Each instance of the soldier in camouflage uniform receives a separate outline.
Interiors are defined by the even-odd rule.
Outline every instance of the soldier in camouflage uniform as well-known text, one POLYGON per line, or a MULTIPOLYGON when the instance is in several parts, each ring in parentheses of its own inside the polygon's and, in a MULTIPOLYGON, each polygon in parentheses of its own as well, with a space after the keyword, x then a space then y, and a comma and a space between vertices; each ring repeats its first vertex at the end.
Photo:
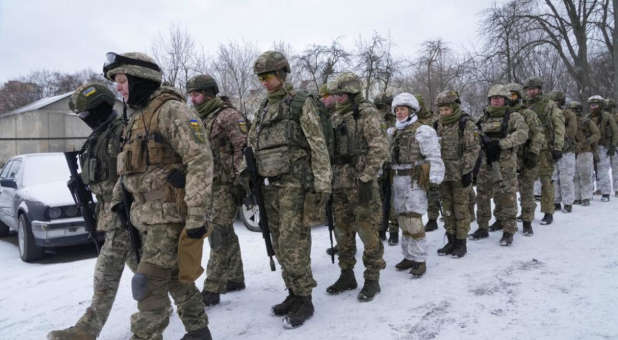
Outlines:
POLYGON ((474 240, 488 237, 488 223, 491 216, 491 206, 489 200, 492 190, 495 203, 495 218, 500 221, 503 228, 503 235, 500 241, 500 245, 505 246, 511 245, 514 235, 517 230, 516 220, 517 210, 517 151, 519 146, 525 143, 528 137, 528 126, 520 113, 512 111, 507 104, 511 96, 509 89, 503 85, 494 85, 489 89, 488 96, 489 104, 478 123, 482 136, 482 145, 481 164, 478 176, 478 195, 477 200, 479 229, 470 235, 474 240))
POLYGON ((445 221, 445 226, 448 243, 437 251, 439 255, 451 255, 457 258, 464 257, 467 251, 466 240, 470 227, 469 204, 469 191, 472 190, 473 171, 480 152, 480 141, 478 129, 468 114, 461 110, 458 92, 451 90, 447 90, 437 94, 436 103, 440 111, 440 118, 436 125, 437 134, 440 138, 441 155, 446 169, 444 179, 440 186, 440 195, 445 221))
POLYGON ((104 72, 106 78, 115 82, 118 91, 133 110, 123 134, 123 144, 117 160, 118 180, 115 184, 111 206, 113 211, 120 211, 128 201, 122 199, 126 191, 134 199, 129 208, 131 222, 139 230, 142 242, 141 260, 132 281, 133 298, 137 301, 138 312, 131 316, 132 339, 162 339, 162 333, 168 324, 170 304, 168 293, 173 297, 179 314, 187 332, 182 339, 211 339, 207 318, 201 296, 193 281, 203 272, 200 263, 204 238, 208 232, 208 224, 205 216, 210 204, 213 169, 212 156, 204 128, 198 116, 185 105, 182 95, 171 88, 161 86, 162 71, 152 58, 141 53, 132 52, 121 55, 108 52, 104 72))
POLYGON ((379 170, 388 157, 388 142, 382 126, 382 120, 374 105, 363 98, 361 81, 354 73, 345 72, 340 74, 328 84, 328 91, 336 97, 335 111, 331 117, 331 123, 335 132, 333 179, 333 211, 335 222, 335 234, 339 250, 339 264, 341 274, 337 281, 326 289, 329 294, 337 294, 357 287, 353 269, 356 262, 354 255, 356 251, 356 234, 358 233, 364 245, 363 262, 365 267, 363 287, 358 295, 359 301, 371 301, 376 294, 380 292, 379 273, 385 266, 383 255, 384 250, 378 234, 381 223, 381 202, 377 180, 379 170))
POLYGON ((602 197, 601 201, 606 202, 610 201, 611 185, 611 181, 609 176, 610 164, 610 158, 615 155, 616 149, 618 142, 618 128, 612 115, 604 110, 605 100, 599 95, 589 97, 588 102, 590 109, 590 118, 597 126, 601 132, 601 136, 597 146, 596 152, 599 160, 596 163, 597 189, 601 191, 602 197))
POLYGON ((569 103, 567 108, 575 113, 578 120, 577 125, 578 127, 575 139, 576 141, 575 151, 576 157, 576 170, 574 180, 574 204, 580 204, 584 206, 589 206, 591 200, 593 195, 593 170, 594 166, 593 153, 594 147, 601 137, 601 133, 596 124, 591 120, 589 116, 584 115, 581 103, 575 101, 569 103))
POLYGON ((243 266, 238 238, 234 231, 233 223, 235 219, 238 207, 243 201, 245 194, 243 187, 239 183, 239 177, 248 128, 246 121, 241 113, 217 96, 218 88, 216 81, 209 75, 197 75, 187 81, 186 88, 193 104, 204 124, 211 147, 218 152, 213 152, 214 172, 212 191, 213 195, 212 208, 208 211, 213 230, 209 240, 211 250, 207 268, 207 274, 202 293, 204 304, 207 306, 219 304, 221 293, 240 290, 245 288, 243 266))
POLYGON ((305 198, 314 197, 313 206, 324 206, 330 194, 332 174, 326 140, 322 131, 315 101, 305 92, 297 91, 285 80, 290 71, 289 63, 282 53, 268 50, 258 57, 254 65, 254 72, 268 93, 257 114, 248 135, 248 146, 252 147, 255 153, 259 175, 265 178, 262 189, 265 201, 274 250, 282 269, 282 276, 289 293, 285 300, 272 308, 274 315, 284 316, 284 328, 299 327, 314 314, 311 291, 317 285, 312 275, 310 258, 311 242, 310 226, 304 223, 305 198))
POLYGON ((528 138, 524 144, 518 149, 518 180, 520 196, 521 212, 520 218, 523 223, 522 233, 526 236, 533 236, 532 222, 534 217, 536 206, 534 194, 534 183, 538 175, 538 158, 543 144, 545 140, 544 137, 543 127, 535 112, 524 107, 522 103, 523 88, 520 84, 514 83, 507 85, 511 95, 510 102, 512 110, 520 113, 523 117, 529 129, 528 138))
POLYGON ((75 326, 62 330, 52 331, 47 338, 51 340, 68 340, 95 339, 100 333, 108 317, 115 298, 121 276, 126 262, 134 272, 137 267, 136 257, 131 245, 128 232, 120 222, 117 216, 110 211, 110 205, 113 187, 117 179, 116 168, 116 159, 120 146, 120 138, 123 127, 123 121, 113 109, 115 95, 104 85, 97 83, 86 83, 75 90, 68 105, 93 131, 83 146, 80 156, 81 176, 83 181, 96 196, 97 202, 96 210, 97 230, 105 232, 105 241, 96 262, 94 278, 94 294, 90 305, 75 326))
POLYGON ((553 222, 553 214, 555 209, 554 202, 554 190, 552 180, 554 165, 562 156, 562 151, 564 144, 564 139, 565 129, 564 118, 557 104, 542 94, 542 87, 543 83, 541 79, 535 77, 527 79, 524 86, 527 96, 526 106, 536 113, 544 128, 545 142, 538 159, 539 175, 541 182, 541 211, 545 214, 540 224, 548 225, 553 222))
POLYGON ((572 206, 574 199, 574 180, 576 163, 575 154, 575 137, 578 129, 577 118, 574 112, 564 107, 565 103, 565 94, 559 91, 552 91, 549 95, 550 99, 556 102, 563 115, 565 126, 565 130, 564 143, 562 151, 562 156, 556 163, 553 176, 554 188, 554 199, 555 209, 560 210, 564 204, 563 212, 568 213, 572 212, 572 206))

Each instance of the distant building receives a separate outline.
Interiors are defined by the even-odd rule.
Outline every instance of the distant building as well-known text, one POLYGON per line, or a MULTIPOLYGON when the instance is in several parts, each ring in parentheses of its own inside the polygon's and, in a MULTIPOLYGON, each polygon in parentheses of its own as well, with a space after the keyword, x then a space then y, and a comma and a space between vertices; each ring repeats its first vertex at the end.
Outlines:
MULTIPOLYGON (((68 105, 72 91, 67 93, 51 97, 44 98, 22 107, 6 113, 0 113, 0 163, 15 155, 27 153, 48 152, 59 152, 79 150, 87 137, 92 130, 84 123, 70 110, 68 105)), ((115 108, 118 112, 122 112, 122 102, 117 100, 115 108)))

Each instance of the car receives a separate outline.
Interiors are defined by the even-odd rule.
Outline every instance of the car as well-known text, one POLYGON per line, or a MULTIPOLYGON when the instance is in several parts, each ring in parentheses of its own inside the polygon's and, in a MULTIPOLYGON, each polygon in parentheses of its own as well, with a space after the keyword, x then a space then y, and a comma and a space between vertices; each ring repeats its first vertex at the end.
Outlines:
MULTIPOLYGON (((45 248, 50 248, 77 245, 92 242, 91 238, 85 228, 85 223, 79 208, 75 203, 67 186, 70 175, 69 169, 63 153, 37 153, 19 155, 9 159, 0 172, 0 237, 6 236, 13 231, 17 233, 19 253, 22 260, 26 262, 30 262, 43 258, 45 248)), ((102 233, 96 233, 97 242, 104 238, 102 233)))

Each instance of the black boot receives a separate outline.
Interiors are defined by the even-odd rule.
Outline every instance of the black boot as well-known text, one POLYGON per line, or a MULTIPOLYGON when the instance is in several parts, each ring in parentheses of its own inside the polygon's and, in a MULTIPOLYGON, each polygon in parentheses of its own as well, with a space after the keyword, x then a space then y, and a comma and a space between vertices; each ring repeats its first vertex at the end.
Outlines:
POLYGON ((566 205, 565 203, 564 207, 563 212, 567 213, 571 213, 572 211, 572 205, 566 205))
POLYGON ((237 282, 235 281, 228 281, 226 285, 226 292, 230 292, 242 290, 246 288, 244 281, 237 282))
POLYGON ((609 202, 610 200, 610 195, 608 194, 603 194, 601 200, 601 202, 609 202))
POLYGON ((307 296, 297 296, 293 305, 289 313, 283 318, 284 328, 295 328, 300 326, 314 314, 314 307, 312 303, 312 299, 311 295, 307 296))
POLYGON ((588 199, 583 199, 581 204, 583 205, 581 206, 590 206, 590 200, 588 199))
POLYGON ((202 299, 205 306, 211 306, 216 305, 220 303, 220 294, 218 293, 210 292, 206 290, 202 291, 202 299))
POLYGON ((437 252, 439 256, 443 256, 451 254, 453 252, 455 245, 455 235, 453 234, 446 234, 448 241, 446 245, 441 248, 437 250, 437 252))
POLYGON ((523 221, 523 217, 524 216, 520 215, 516 217, 516 221, 518 222, 522 222, 523 221))
POLYGON ((414 263, 410 271, 410 275, 411 273, 414 278, 419 278, 423 276, 425 274, 426 270, 426 263, 424 262, 414 262, 414 263))
POLYGON ((546 213, 540 223, 540 224, 545 225, 547 225, 552 224, 553 220, 553 214, 546 213))
POLYGON ((336 244, 334 247, 327 248, 326 252, 329 256, 336 255, 338 253, 338 249, 336 244))
POLYGON ((555 210, 559 211, 559 210, 563 209, 562 208, 560 203, 555 203, 554 206, 555 210))
POLYGON ((362 288, 357 297, 359 301, 364 302, 368 302, 372 300, 381 290, 379 283, 377 280, 365 280, 365 282, 362 288))
POLYGON ((467 250, 466 239, 455 239, 455 245, 453 251, 451 252, 451 256, 455 258, 459 258, 464 257, 467 252, 467 250))
POLYGON ((405 258, 394 266, 397 268, 395 269, 400 270, 406 270, 411 268, 414 262, 405 258))
POLYGON ((384 230, 380 230, 379 233, 379 238, 383 241, 387 240, 386 239, 386 231, 384 230))
POLYGON ((357 288, 357 282, 354 273, 352 269, 345 269, 347 270, 342 270, 340 276, 336 282, 332 285, 327 288, 327 293, 333 295, 338 294, 347 290, 352 290, 357 288))
POLYGON ((533 230, 531 224, 531 222, 528 222, 524 221, 523 224, 523 231, 522 231, 524 236, 532 236, 533 234, 533 230))
POLYGON ((491 232, 498 231, 503 229, 503 227, 500 221, 498 220, 497 220, 489 227, 489 231, 491 232))
POLYGON ((573 204, 576 205, 580 205, 582 203, 581 200, 574 200, 573 204))
POLYGON ((389 235, 388 243, 390 246, 394 246, 398 244, 398 232, 390 232, 389 235))
POLYGON ((186 333, 181 339, 182 340, 212 340, 212 337, 208 327, 206 327, 186 333))
POLYGON ((480 228, 480 226, 476 231, 469 235, 469 238, 472 240, 479 240, 485 238, 487 238, 489 235, 488 230, 484 228, 480 228))
POLYGON ((296 299, 296 297, 291 290, 289 290, 289 294, 285 299, 284 301, 276 305, 272 306, 272 311, 274 315, 279 316, 287 315, 290 311, 296 299))
POLYGON ((503 235, 500 241, 500 245, 503 246, 509 246, 512 244, 513 240, 513 234, 510 233, 505 231, 504 233, 503 231, 503 235))
POLYGON ((438 229, 438 225, 436 220, 434 219, 429 219, 425 226, 425 230, 426 232, 430 232, 438 229))

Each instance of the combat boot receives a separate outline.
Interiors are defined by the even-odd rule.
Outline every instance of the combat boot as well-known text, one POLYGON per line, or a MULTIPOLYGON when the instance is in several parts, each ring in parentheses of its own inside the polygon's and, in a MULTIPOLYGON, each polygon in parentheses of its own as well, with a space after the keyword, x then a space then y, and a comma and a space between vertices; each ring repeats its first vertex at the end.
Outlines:
POLYGON ((601 200, 601 202, 609 202, 610 200, 610 195, 608 194, 603 194, 601 200))
POLYGON ((246 288, 244 281, 237 282, 235 281, 228 281, 226 285, 226 292, 230 292, 242 290, 246 288))
POLYGON ((429 219, 425 226, 425 230, 426 232, 430 232, 438 229, 438 225, 436 220, 434 219, 429 219))
POLYGON ((364 302, 368 302, 372 300, 373 300, 374 296, 380 292, 381 290, 379 283, 377 280, 365 280, 365 282, 362 288, 357 297, 359 301, 364 302))
POLYGON ((498 220, 497 220, 489 227, 489 231, 491 232, 498 231, 503 229, 503 227, 500 221, 498 220))
POLYGON ((502 246, 509 246, 512 244, 513 240, 513 234, 510 233, 505 231, 504 233, 503 231, 502 239, 501 237, 500 244, 502 246))
POLYGON ((451 256, 455 258, 459 258, 464 257, 467 252, 467 248, 466 239, 455 239, 455 244, 454 248, 451 253, 451 256))
POLYGON ((536 201, 541 201, 541 195, 536 195, 534 196, 535 200, 536 201))
POLYGON ((546 213, 540 223, 540 224, 545 225, 547 225, 552 224, 553 220, 553 214, 546 213))
POLYGON ((437 250, 438 255, 441 256, 452 254, 452 253, 454 249, 456 240, 455 238, 455 234, 446 234, 448 240, 446 245, 441 248, 437 250))
POLYGON ((424 262, 414 262, 414 263, 410 271, 410 275, 411 273, 414 278, 419 278, 423 276, 425 274, 426 270, 426 263, 424 262))
POLYGON ((314 314, 314 307, 312 303, 312 295, 306 296, 297 296, 292 307, 290 311, 283 319, 284 328, 290 329, 295 328, 300 326, 314 314))
POLYGON ((590 200, 588 199, 583 199, 581 204, 583 205, 581 206, 590 206, 590 200))
POLYGON ((287 315, 290 311, 296 299, 296 297, 291 290, 289 290, 289 294, 285 299, 284 301, 276 305, 272 306, 272 311, 274 315, 279 316, 287 315))
POLYGON ((385 241, 386 239, 386 231, 384 230, 380 230, 379 232, 379 236, 380 240, 385 241))
POLYGON ((212 340, 212 337, 208 327, 206 327, 186 333, 181 339, 182 340, 212 340))
POLYGON ((567 205, 565 204, 562 211, 565 213, 571 213, 572 211, 572 205, 567 205))
POLYGON ((82 328, 77 326, 73 326, 66 329, 60 330, 55 330, 51 332, 46 336, 48 340, 96 340, 96 335, 91 334, 82 328))
POLYGON ((338 249, 336 244, 334 247, 327 248, 326 253, 330 256, 336 255, 338 253, 338 249))
POLYGON ((594 191, 593 195, 601 195, 601 191, 599 190, 595 190, 597 191, 594 191))
POLYGON ((555 210, 559 211, 560 209, 561 211, 562 207, 560 203, 555 203, 554 206, 555 210))
POLYGON ((521 223, 522 221, 523 223, 523 217, 524 216, 520 215, 516 217, 516 221, 521 223))
POLYGON ((523 224, 523 228, 522 232, 524 236, 532 236, 533 234, 533 230, 531 224, 531 222, 524 221, 523 224))
POLYGON ((487 238, 489 235, 488 230, 484 228, 480 228, 480 226, 476 231, 469 235, 469 238, 472 240, 479 240, 485 238, 487 238))
POLYGON ((216 305, 220 303, 220 294, 218 293, 210 292, 206 290, 202 291, 202 299, 205 306, 209 306, 216 305))
POLYGON ((573 204, 576 205, 581 205, 582 201, 581 203, 581 200, 574 200, 573 204))
POLYGON ((398 238, 398 232, 390 232, 389 235, 388 243, 390 246, 394 246, 398 244, 399 239, 398 238))
POLYGON ((341 271, 340 277, 338 279, 335 283, 327 288, 327 293, 334 295, 338 294, 347 290, 352 290, 357 288, 357 282, 354 273, 352 269, 346 269, 341 271))
POLYGON ((414 262, 405 258, 394 266, 397 268, 395 269, 400 270, 406 270, 411 268, 414 262))

